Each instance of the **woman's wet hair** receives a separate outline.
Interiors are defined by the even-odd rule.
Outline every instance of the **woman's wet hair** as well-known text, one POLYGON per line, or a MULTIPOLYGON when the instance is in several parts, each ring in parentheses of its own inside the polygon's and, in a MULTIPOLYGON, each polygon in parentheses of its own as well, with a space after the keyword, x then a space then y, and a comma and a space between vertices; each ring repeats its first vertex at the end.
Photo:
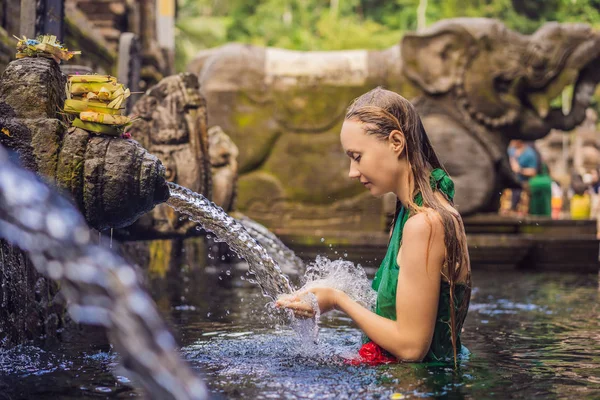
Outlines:
MULTIPOLYGON (((457 357, 456 338, 461 329, 469 305, 471 286, 470 271, 467 271, 466 278, 462 283, 468 288, 461 302, 457 307, 454 295, 455 286, 460 280, 462 269, 468 265, 468 254, 462 219, 459 215, 448 210, 434 193, 430 183, 431 170, 438 168, 445 169, 433 149, 421 120, 413 105, 405 98, 394 92, 377 87, 354 100, 348 109, 345 120, 360 121, 366 134, 377 136, 386 141, 393 130, 398 130, 404 135, 406 143, 402 156, 406 156, 411 172, 409 186, 413 191, 413 195, 421 193, 424 205, 419 206, 411 199, 408 204, 404 204, 412 214, 423 212, 429 208, 434 210, 440 215, 444 229, 447 275, 441 270, 450 286, 450 304, 452 341, 455 363, 457 357)), ((398 199, 394 223, 402 205, 398 199)), ((443 195, 451 205, 452 200, 443 195)))

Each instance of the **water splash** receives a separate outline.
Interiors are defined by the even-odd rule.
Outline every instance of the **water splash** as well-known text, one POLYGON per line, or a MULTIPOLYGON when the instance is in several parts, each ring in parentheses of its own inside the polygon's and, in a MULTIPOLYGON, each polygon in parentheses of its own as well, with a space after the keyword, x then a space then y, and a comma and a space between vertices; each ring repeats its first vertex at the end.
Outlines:
POLYGON ((370 310, 375 305, 376 297, 376 293, 371 287, 371 283, 362 267, 351 262, 341 259, 332 261, 325 257, 321 256, 317 256, 314 262, 308 265, 304 276, 302 279, 303 287, 299 290, 305 290, 316 287, 328 287, 340 290, 346 293, 349 297, 370 310))
POLYGON ((246 229, 251 236, 261 245, 265 248, 268 253, 282 269, 287 269, 291 272, 302 274, 305 268, 303 261, 274 234, 263 225, 240 213, 236 212, 234 216, 246 229))
POLYGON ((280 295, 292 293, 293 290, 288 279, 281 271, 279 266, 267 252, 248 232, 243 225, 205 197, 179 185, 168 182, 171 197, 167 200, 167 204, 196 222, 200 223, 205 230, 213 232, 217 240, 227 242, 231 249, 248 262, 250 272, 256 276, 256 280, 264 295, 274 300, 280 295))
POLYGON ((72 204, 45 185, 33 173, 18 168, 11 163, 5 150, 0 147, 0 236, 27 252, 36 269, 42 274, 61 282, 61 291, 68 301, 70 314, 76 321, 103 326, 115 348, 121 354, 123 367, 146 389, 150 397, 164 399, 205 399, 208 395, 205 384, 194 376, 186 364, 181 360, 173 337, 162 320, 151 298, 142 288, 136 270, 121 258, 107 249, 92 243, 90 231, 85 221, 72 204))
MULTIPOLYGON (((313 293, 307 293, 302 300, 310 305, 314 313, 314 318, 292 318, 291 327, 296 333, 300 340, 298 344, 300 349, 305 353, 310 353, 314 351, 315 347, 318 343, 319 336, 320 310, 317 298, 313 293)), ((289 314, 293 314, 291 310, 289 314)))

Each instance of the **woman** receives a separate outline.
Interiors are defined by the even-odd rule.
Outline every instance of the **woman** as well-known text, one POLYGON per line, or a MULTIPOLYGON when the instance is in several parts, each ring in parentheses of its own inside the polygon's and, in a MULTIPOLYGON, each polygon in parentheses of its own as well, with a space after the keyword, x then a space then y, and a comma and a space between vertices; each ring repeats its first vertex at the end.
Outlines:
MULTIPOLYGON (((457 361, 462 351, 460 336, 470 297, 470 266, 464 229, 460 216, 452 204, 454 186, 438 159, 427 137, 420 119, 411 103, 396 93, 381 88, 377 88, 357 98, 348 109, 341 132, 341 143, 350 160, 349 177, 358 180, 376 197, 392 191, 397 197, 397 208, 387 253, 373 281, 373 287, 377 292, 377 303, 374 311, 366 309, 339 290, 323 287, 308 290, 316 296, 321 313, 337 308, 349 315, 370 340, 360 349, 357 362, 375 364, 402 361, 457 361)), ((313 309, 303 300, 303 292, 278 299, 278 306, 292 309, 298 316, 310 317, 313 309)))

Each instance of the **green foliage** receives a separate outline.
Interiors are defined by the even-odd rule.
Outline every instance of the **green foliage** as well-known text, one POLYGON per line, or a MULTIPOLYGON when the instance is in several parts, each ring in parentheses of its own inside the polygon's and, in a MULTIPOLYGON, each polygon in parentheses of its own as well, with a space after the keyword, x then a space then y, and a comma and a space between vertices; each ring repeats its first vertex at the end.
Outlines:
POLYGON ((531 33, 548 21, 588 23, 596 29, 600 29, 600 0, 392 0, 178 0, 177 45, 177 70, 183 70, 186 64, 197 51, 232 41, 299 50, 331 50, 360 48, 379 49, 391 46, 399 41, 403 32, 418 30, 418 6, 425 6, 425 23, 429 25, 441 19, 461 17, 474 17, 495 18, 503 21, 509 28, 525 33, 531 33))

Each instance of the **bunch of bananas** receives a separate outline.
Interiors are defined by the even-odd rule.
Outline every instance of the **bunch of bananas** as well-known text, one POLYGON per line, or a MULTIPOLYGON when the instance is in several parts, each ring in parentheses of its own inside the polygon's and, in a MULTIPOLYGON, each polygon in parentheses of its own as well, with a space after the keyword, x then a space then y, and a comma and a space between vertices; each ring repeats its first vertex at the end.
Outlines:
POLYGON ((108 75, 72 75, 68 78, 66 90, 67 98, 64 104, 64 112, 78 116, 72 121, 73 126, 81 128, 91 132, 116 136, 120 136, 131 123, 131 118, 122 115, 122 104, 130 95, 130 91, 117 81, 115 77, 108 75))
POLYGON ((27 39, 24 35, 23 38, 15 37, 18 41, 16 46, 17 50, 16 57, 18 59, 28 57, 42 57, 54 59, 58 64, 63 60, 69 60, 74 56, 82 53, 79 51, 70 51, 61 44, 54 35, 41 35, 34 39, 27 39))

